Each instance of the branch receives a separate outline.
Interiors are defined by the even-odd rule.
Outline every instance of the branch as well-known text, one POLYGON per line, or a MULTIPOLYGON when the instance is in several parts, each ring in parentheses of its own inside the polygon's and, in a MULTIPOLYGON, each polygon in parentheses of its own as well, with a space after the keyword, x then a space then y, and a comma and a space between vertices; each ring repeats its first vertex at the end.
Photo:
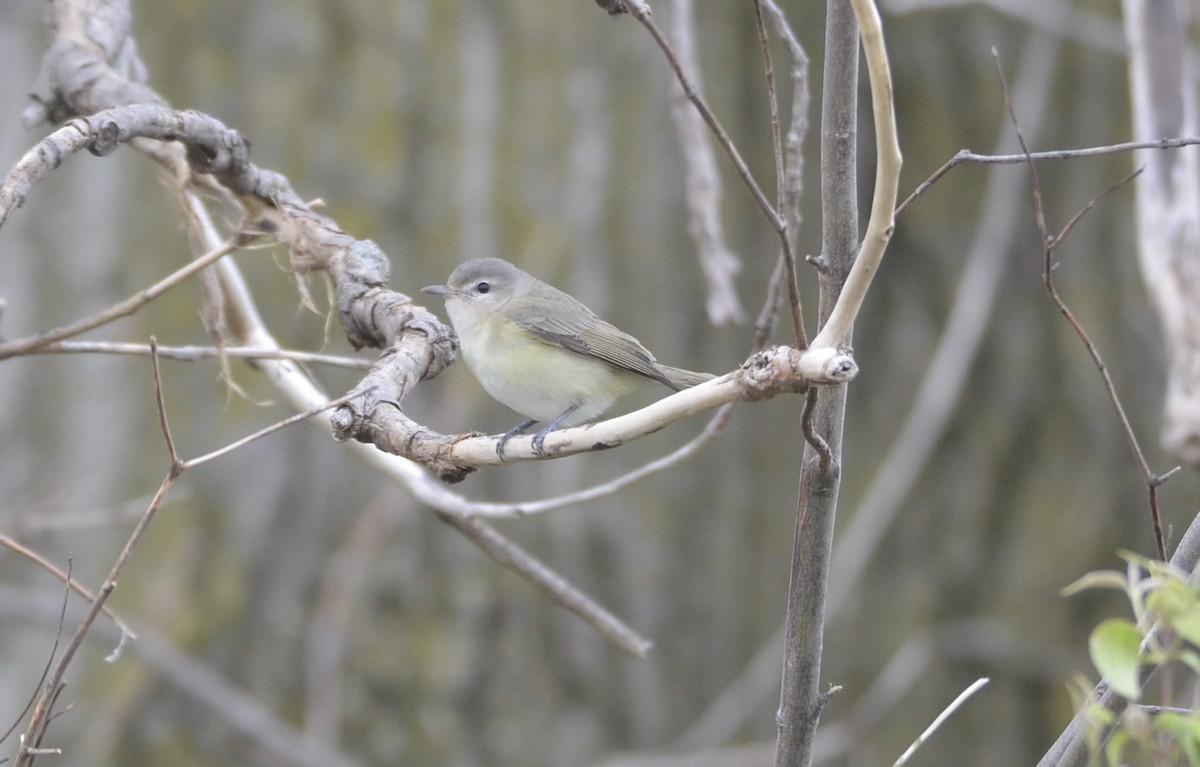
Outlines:
MULTIPOLYGON (((87 588, 71 577, 68 571, 63 570, 47 559, 23 544, 7 535, 0 533, 0 546, 4 546, 30 561, 55 576, 65 584, 69 591, 73 591, 89 603, 95 602, 95 597, 87 588)), ((101 610, 128 638, 137 639, 137 633, 117 615, 106 606, 101 610)))
POLYGON ((735 406, 731 403, 720 408, 698 436, 664 456, 644 464, 625 474, 597 485, 577 491, 554 496, 545 500, 504 503, 473 502, 461 497, 456 504, 448 499, 443 502, 442 509, 448 512, 460 514, 467 517, 510 518, 522 517, 574 506, 610 495, 640 479, 671 467, 692 456, 716 437, 728 423, 735 406))
MULTIPOLYGON (((796 252, 802 218, 800 203, 803 186, 803 172, 804 164, 803 145, 808 130, 809 86, 809 60, 782 11, 774 0, 760 0, 771 18, 777 34, 785 46, 791 59, 789 74, 792 84, 792 113, 789 127, 781 145, 776 137, 777 166, 780 170, 778 207, 786 222, 786 231, 781 233, 781 270, 777 269, 772 285, 768 292, 772 296, 777 292, 774 280, 787 280, 788 295, 799 346, 807 346, 807 334, 804 328, 799 296, 796 263, 796 252)), ((774 87, 768 87, 771 99, 773 128, 777 120, 774 87)), ((760 32, 765 38, 765 30, 761 29, 761 12, 756 2, 756 15, 759 19, 760 32)), ((764 56, 769 62, 769 50, 764 44, 764 56)))
MULTIPOLYGON (((157 353, 160 358, 189 362, 222 357, 251 360, 287 360, 299 363, 368 371, 372 364, 369 360, 333 355, 281 349, 245 347, 190 346, 157 346, 157 353)), ((151 352, 148 344, 115 342, 61 341, 39 346, 28 353, 33 354, 104 354, 130 356, 149 356, 151 352)))
POLYGON ((899 216, 951 170, 963 164, 1024 164, 1030 161, 1080 159, 1141 150, 1157 149, 1162 150, 1175 149, 1200 144, 1200 138, 1193 137, 1163 138, 1151 141, 1136 141, 1084 148, 1040 151, 1026 154, 979 154, 966 149, 961 150, 939 168, 923 182, 897 207, 895 215, 899 216))
MULTIPOLYGON (((658 431, 679 419, 737 401, 759 401, 784 393, 803 393, 812 385, 829 386, 849 381, 858 371, 850 354, 828 348, 800 350, 790 347, 776 347, 754 355, 736 371, 672 395, 635 412, 604 421, 553 431, 545 437, 542 454, 534 453, 531 438, 513 438, 506 443, 504 460, 495 454, 499 437, 474 434, 451 436, 435 433, 408 418, 397 406, 382 408, 373 414, 372 430, 365 438, 387 453, 405 456, 437 472, 444 481, 458 482, 478 467, 516 461, 558 458, 617 446, 658 431)), ((336 438, 344 439, 358 428, 344 405, 333 417, 336 438)))
MULTIPOLYGON (((1167 552, 1157 500, 1157 488, 1174 470, 1158 476, 1150 468, 1106 366, 1098 350, 1081 324, 1058 293, 1054 280, 1056 265, 1053 260, 1053 253, 1080 218, 1094 206, 1099 198, 1092 201, 1070 220, 1056 236, 1049 235, 1045 216, 1041 186, 1036 164, 1028 159, 1031 186, 1036 223, 1043 247, 1043 284, 1048 297, 1078 337, 1096 366, 1120 423, 1127 442, 1148 486, 1150 515, 1159 560, 1166 560, 1167 552)), ((993 49, 1006 107, 1019 143, 1024 153, 1028 156, 1028 148, 1013 106, 1010 93, 1000 65, 997 52, 993 49)), ((1116 183, 1102 194, 1101 198, 1133 179, 1136 173, 1116 183)))
MULTIPOLYGON (((354 348, 374 347, 386 350, 335 414, 355 427, 354 433, 339 433, 342 438, 381 434, 373 416, 396 411, 405 393, 420 380, 433 376, 451 362, 458 345, 452 333, 430 312, 413 304, 407 296, 388 289, 389 263, 375 243, 350 237, 298 197, 284 176, 257 168, 249 160, 249 142, 207 114, 169 110, 158 95, 141 84, 145 74, 133 51, 128 4, 122 0, 96 0, 83 11, 66 2, 53 5, 50 22, 59 36, 46 55, 35 91, 36 105, 25 114, 27 123, 82 114, 92 114, 71 123, 81 134, 74 139, 99 155, 130 142, 168 170, 185 211, 183 218, 192 248, 213 248, 220 239, 204 206, 190 187, 200 187, 247 210, 245 231, 271 234, 287 245, 304 301, 309 304, 305 280, 315 272, 324 272, 332 279, 339 318, 354 348)), ((245 346, 278 349, 234 264, 220 259, 214 284, 222 293, 223 325, 245 346)), ((261 360, 255 363, 298 409, 320 408, 328 402, 296 363, 286 360, 261 360)), ((387 456, 362 444, 352 448, 406 487, 419 499, 434 501, 440 498, 427 474, 408 461, 387 456)), ((521 549, 511 546, 504 561, 532 582, 570 602, 577 596, 561 578, 550 582, 547 569, 521 549)), ((0 225, 38 178, 19 173, 13 185, 0 187, 0 225)), ((51 170, 63 156, 51 153, 43 166, 51 170)))
POLYGON ((874 193, 871 212, 863 242, 831 315, 812 343, 817 347, 827 346, 838 347, 847 343, 852 325, 860 309, 868 288, 878 268, 894 229, 894 218, 900 169, 902 164, 895 119, 894 96, 881 21, 873 0, 852 0, 853 9, 860 28, 864 53, 871 85, 873 118, 875 127, 877 160, 874 193))
POLYGON ((973 695, 988 683, 989 679, 985 677, 977 680, 960 693, 930 724, 894 763, 893 767, 903 767, 915 753, 944 722, 973 695))
POLYGON ((775 230, 780 240, 782 257, 785 266, 794 337, 798 346, 804 348, 808 346, 796 276, 793 241, 789 236, 789 221, 776 210, 767 199, 738 150, 687 74, 683 63, 666 37, 651 18, 649 7, 643 3, 612 0, 612 4, 619 10, 609 12, 629 12, 644 26, 663 52, 673 70, 685 96, 689 100, 727 154, 754 201, 775 230))
MULTIPOLYGON (((801 469, 785 623, 784 653, 779 705, 776 715, 777 732, 775 767, 806 767, 811 763, 818 722, 832 690, 821 691, 821 665, 823 650, 826 593, 841 471, 841 445, 847 387, 836 387, 807 402, 804 428, 822 439, 807 443, 801 469)), ((819 264, 820 289, 818 315, 825 322, 843 301, 843 281, 851 266, 858 239, 857 185, 857 95, 859 32, 855 11, 841 0, 828 0, 821 133, 821 192, 823 244, 819 264)), ((827 332, 823 328, 808 350, 827 348, 818 341, 827 332)), ((848 334, 836 339, 837 346, 850 343, 848 334)))
POLYGON ((786 223, 772 205, 751 173, 745 161, 715 115, 694 86, 670 43, 652 19, 649 8, 645 3, 626 0, 614 0, 627 4, 628 10, 647 30, 663 52, 674 72, 686 97, 695 107, 730 159, 752 198, 777 231, 786 230, 786 223))
MULTIPOLYGON (((685 169, 684 189, 688 210, 688 230, 696 246, 697 256, 707 284, 706 312, 711 323, 717 325, 744 322, 745 312, 736 291, 735 278, 741 267, 741 260, 731 249, 726 241, 720 214, 722 189, 713 151, 705 136, 704 126, 698 113, 689 106, 681 88, 672 90, 671 109, 680 148, 680 157, 685 169)), ((673 0, 670 19, 682 70, 692 73, 697 90, 700 86, 700 68, 696 59, 694 33, 694 13, 692 0, 673 0)))
POLYGON ((46 684, 21 739, 21 745, 15 763, 16 767, 25 767, 30 764, 40 748, 53 714, 55 703, 64 686, 64 677, 67 669, 115 587, 119 577, 141 538, 169 490, 179 475, 172 468, 164 479, 150 504, 134 529, 100 589, 64 650, 46 684))
MULTIPOLYGON (((948 428, 967 384, 968 376, 994 316, 993 308, 1008 253, 1018 232, 1019 205, 1022 177, 993 167, 989 172, 980 208, 983 216, 970 245, 948 316, 907 415, 839 539, 834 554, 829 599, 829 611, 836 614, 856 590, 881 541, 888 535, 913 486, 948 428)), ((1029 135, 1038 136, 1046 120, 1051 84, 1061 45, 1046 36, 1037 36, 1022 53, 1023 68, 1016 83, 1015 99, 1029 112, 1029 135)), ((996 138, 997 149, 1007 142, 1008 131, 1001 128, 996 138)))
POLYGON ((240 247, 241 238, 234 238, 198 258, 152 286, 92 316, 59 328, 22 339, 0 343, 0 360, 33 352, 43 347, 83 333, 134 313, 171 288, 186 280, 240 247))
MULTIPOLYGON (((204 662, 188 654, 152 628, 145 628, 137 642, 130 645, 130 657, 135 659, 164 684, 170 685, 199 705, 196 715, 202 715, 206 709, 218 721, 246 738, 246 742, 268 754, 278 755, 280 763, 318 767, 356 767, 358 763, 324 743, 319 742, 280 717, 246 690, 216 672, 204 662)), ((15 593, 15 589, 0 589, 0 613, 5 621, 14 618, 47 623, 57 618, 57 612, 43 600, 30 600, 25 592, 15 593)), ((115 637, 107 626, 98 625, 94 631, 107 641, 115 637)))

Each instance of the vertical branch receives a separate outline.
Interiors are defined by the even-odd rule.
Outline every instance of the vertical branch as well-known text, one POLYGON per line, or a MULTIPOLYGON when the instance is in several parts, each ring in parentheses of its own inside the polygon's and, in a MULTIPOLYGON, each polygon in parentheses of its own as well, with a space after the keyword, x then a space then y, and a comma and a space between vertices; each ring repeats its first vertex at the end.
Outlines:
MULTIPOLYGON (((821 460, 810 444, 803 459, 786 624, 785 654, 780 704, 777 715, 778 733, 775 767, 805 767, 811 763, 812 747, 821 711, 829 695, 819 692, 826 585, 840 477, 840 460, 846 386, 823 390, 808 414, 813 430, 824 438, 829 460, 821 460)), ((855 143, 857 133, 858 27, 851 5, 843 0, 828 0, 821 133, 821 198, 823 222, 823 243, 819 266, 820 281, 819 316, 823 322, 829 318, 857 249, 858 229, 855 143)))
MULTIPOLYGON (((786 172, 773 61, 760 0, 755 0, 754 5, 757 32, 762 52, 771 122, 772 145, 776 168, 777 195, 776 206, 782 217, 783 226, 778 232, 781 239, 780 258, 781 269, 776 269, 769 292, 772 307, 779 291, 774 281, 785 278, 788 297, 793 319, 793 327, 798 346, 807 347, 807 333, 803 326, 803 316, 798 285, 795 250, 797 239, 796 215, 790 215, 784 204, 789 199, 788 181, 798 181, 798 177, 789 178, 786 172)), ((786 28, 786 21, 779 25, 786 28)), ((777 16, 782 18, 782 11, 777 16)))

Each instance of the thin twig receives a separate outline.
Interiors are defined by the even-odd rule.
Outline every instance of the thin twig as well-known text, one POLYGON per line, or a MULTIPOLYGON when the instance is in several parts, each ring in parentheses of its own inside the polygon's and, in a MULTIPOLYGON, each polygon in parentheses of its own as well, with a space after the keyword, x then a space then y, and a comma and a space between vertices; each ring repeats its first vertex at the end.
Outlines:
POLYGON ((1124 142, 1116 144, 1085 148, 996 155, 979 154, 966 149, 961 150, 941 166, 914 190, 895 210, 897 218, 952 169, 963 164, 1018 164, 1032 161, 1080 159, 1147 149, 1172 149, 1200 144, 1200 137, 1181 137, 1147 141, 1124 142))
MULTIPOLYGON (((222 349, 211 346, 167 346, 159 345, 156 352, 160 358, 188 362, 216 358, 222 356, 252 360, 269 359, 285 359, 300 363, 359 370, 370 370, 373 360, 351 358, 342 356, 261 347, 226 347, 222 349)), ((150 356, 150 346, 145 344, 93 341, 60 341, 43 346, 31 351, 30 355, 69 354, 103 354, 133 356, 150 356)))
MULTIPOLYGON (((43 669, 30 697, 18 717, 14 720, 12 725, 0 737, 0 743, 6 741, 17 728, 39 699, 44 685, 51 668, 61 640, 63 631, 72 578, 73 561, 68 557, 64 581, 67 585, 59 611, 54 638, 43 669)), ((23 734, 21 738, 22 750, 25 742, 23 734)), ((0 764, 8 760, 0 759, 0 764)))
POLYGON ((755 353, 763 349, 766 345, 777 323, 781 294, 783 290, 783 284, 787 277, 787 271, 784 265, 784 259, 780 257, 767 285, 763 304, 754 324, 750 347, 750 353, 755 353))
POLYGON ((763 60, 764 77, 767 91, 770 119, 773 153, 775 162, 777 195, 776 205, 780 206, 784 197, 785 173, 780 121, 775 76, 768 35, 766 29, 760 0, 754 0, 755 26, 763 60))
POLYGON ((728 135, 684 71, 681 64, 670 43, 651 17, 648 6, 641 3, 631 5, 630 12, 649 32, 666 56, 687 98, 693 103, 712 132, 733 163, 738 174, 746 186, 757 205, 777 231, 786 228, 786 223, 771 204, 753 177, 746 163, 728 135))
POLYGON ((1054 281, 1055 264, 1053 260, 1053 253, 1082 216, 1093 208, 1098 201, 1135 178, 1140 170, 1116 182, 1069 220, 1066 226, 1055 237, 1049 234, 1045 216, 1042 192, 1036 163, 1028 149, 1013 103, 997 50, 993 47, 992 52, 1006 108, 1030 172, 1031 187, 1037 227, 1043 246, 1043 284, 1049 298, 1079 338, 1100 373, 1107 394, 1116 412, 1132 454, 1147 484, 1149 499, 1149 508, 1158 557, 1165 561, 1168 556, 1157 499, 1157 486, 1163 482, 1163 476, 1159 476, 1151 469, 1123 406, 1107 368, 1096 346, 1057 291, 1054 281))
MULTIPOLYGON (((66 584, 69 590, 73 591, 89 603, 94 601, 95 597, 88 589, 70 576, 70 565, 64 570, 20 542, 6 534, 0 533, 0 545, 13 551, 53 575, 66 584)), ((102 611, 121 631, 134 639, 138 638, 134 630, 106 606, 102 611)))
POLYGON ((458 530, 492 556, 540 587, 551 600, 567 609, 581 619, 627 654, 639 659, 646 659, 653 643, 639 634, 618 618, 553 571, 477 519, 437 510, 438 518, 458 530))
POLYGON ((963 691, 946 707, 894 763, 892 767, 903 767, 920 746, 924 744, 943 723, 974 694, 990 681, 986 676, 977 680, 963 691))
POLYGON ((64 685, 63 681, 67 669, 115 587, 124 568, 144 533, 179 474, 172 469, 163 480, 153 499, 130 536, 88 611, 84 616, 54 669, 22 737, 22 755, 16 762, 17 767, 30 764, 32 760, 26 746, 38 748, 51 720, 55 703, 64 685))
MULTIPOLYGON (((772 145, 776 169, 777 192, 776 207, 777 211, 787 211, 787 176, 784 156, 773 62, 770 52, 769 40, 765 24, 760 0, 755 0, 754 5, 757 35, 762 53, 770 114, 772 145)), ((784 227, 777 232, 781 242, 780 258, 783 262, 789 302, 793 324, 793 332, 798 348, 804 349, 808 344, 807 333, 805 328, 796 265, 794 231, 788 224, 787 217, 783 215, 784 227)))
MULTIPOLYGON (((795 268, 795 249, 801 220, 799 203, 803 186, 803 143, 807 134, 809 97, 808 82, 809 59, 775 0, 755 0, 764 4, 774 23, 776 33, 783 42, 791 57, 792 64, 789 70, 793 85, 791 122, 783 143, 784 154, 783 161, 782 192, 779 205, 787 224, 786 240, 790 244, 787 252, 781 249, 781 255, 766 289, 764 302, 755 323, 750 351, 755 352, 764 347, 775 327, 784 280, 789 280, 789 301, 791 301, 791 288, 799 283, 795 268), (788 251, 792 255, 790 269, 787 259, 788 251)), ((795 306, 799 306, 797 294, 795 306)))
POLYGON ((156 401, 156 407, 159 418, 160 426, 167 449, 170 466, 173 472, 181 473, 183 469, 180 465, 180 461, 169 426, 158 356, 156 339, 152 336, 150 342, 151 357, 156 401))
POLYGON ((241 238, 237 235, 151 286, 92 316, 58 328, 21 339, 0 343, 0 360, 27 353, 54 342, 66 339, 132 314, 167 291, 240 247, 241 238))
POLYGON ((186 470, 211 461, 261 438, 320 413, 340 406, 361 393, 355 392, 325 403, 302 412, 294 414, 211 452, 182 462, 182 468, 186 470))
POLYGON ((813 417, 818 397, 818 390, 814 387, 808 390, 802 416, 802 429, 806 442, 813 447, 819 458, 821 471, 827 471, 832 459, 831 451, 828 444, 815 429, 813 423, 813 417))

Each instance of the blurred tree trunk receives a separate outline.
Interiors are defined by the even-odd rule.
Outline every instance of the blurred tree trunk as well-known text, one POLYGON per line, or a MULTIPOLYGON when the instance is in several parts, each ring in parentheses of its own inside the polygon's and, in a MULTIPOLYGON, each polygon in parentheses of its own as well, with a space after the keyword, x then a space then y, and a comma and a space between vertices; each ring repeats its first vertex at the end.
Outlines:
MULTIPOLYGON (((1200 164, 1196 146, 1171 151, 1143 150, 1135 158, 1144 170, 1137 182, 1137 242, 1143 279, 1158 311, 1168 363, 1168 370, 1161 440, 1164 447, 1189 466, 1200 467, 1200 164)), ((1129 70, 1134 140, 1145 141, 1196 134, 1196 107, 1192 77, 1184 75, 1184 20, 1179 18, 1179 4, 1172 0, 1123 0, 1125 23, 1130 52, 1129 70)))

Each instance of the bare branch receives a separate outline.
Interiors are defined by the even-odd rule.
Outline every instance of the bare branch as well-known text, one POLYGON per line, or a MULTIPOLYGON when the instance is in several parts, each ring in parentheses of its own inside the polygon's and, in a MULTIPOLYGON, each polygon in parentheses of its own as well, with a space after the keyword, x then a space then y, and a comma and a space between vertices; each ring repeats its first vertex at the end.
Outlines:
MULTIPOLYGON (((221 348, 200 346, 166 346, 158 345, 157 352, 159 358, 190 362, 226 356, 232 358, 252 360, 272 359, 279 360, 285 359, 300 363, 359 370, 368 370, 372 364, 370 360, 292 350, 246 347, 242 346, 221 348)), ((150 346, 146 344, 94 341, 62 341, 41 346, 28 353, 33 355, 56 354, 103 354, 133 356, 150 356, 150 346)))
POLYGON ((66 326, 23 339, 0 343, 0 360, 28 353, 46 345, 66 339, 132 314, 162 294, 240 247, 235 240, 230 240, 197 259, 150 287, 90 317, 72 323, 66 326))
POLYGON ((54 707, 63 686, 66 672, 100 612, 114 589, 121 573, 170 489, 179 476, 172 467, 124 546, 105 581, 66 647, 47 683, 21 738, 21 751, 14 763, 19 767, 24 767, 31 763, 36 751, 29 750, 39 748, 52 718, 54 707))
MULTIPOLYGON (((1083 327, 1057 292, 1053 277, 1056 265, 1053 260, 1053 252, 1080 217, 1096 204, 1094 199, 1081 212, 1072 218, 1062 232, 1055 236, 1049 234, 1046 223, 1041 186, 1036 164, 1032 159, 1027 159, 1037 227, 1043 244, 1043 284, 1049 298, 1079 338, 1099 371, 1107 393, 1120 422, 1128 444, 1148 486, 1150 515, 1159 559, 1166 560, 1167 552, 1157 500, 1157 487, 1163 479, 1151 471, 1107 368, 1098 350, 1083 327)), ((993 49, 997 72, 1001 82, 1006 107, 1020 145, 1028 158, 1028 148, 1015 111, 997 52, 993 49)), ((1102 193, 1101 198, 1133 178, 1128 176, 1102 193)))
POLYGON ((651 17, 649 7, 642 3, 631 4, 629 11, 649 32, 666 56, 688 100, 691 101, 733 163, 736 170, 759 208, 777 230, 784 230, 787 226, 754 179, 740 153, 702 97, 697 91, 682 65, 671 44, 651 17))
MULTIPOLYGON (((856 591, 880 541, 884 541, 917 480, 947 429, 967 385, 968 377, 994 316, 994 306, 1006 255, 1014 242, 1019 214, 1025 211, 1017 206, 1023 179, 1000 168, 991 168, 980 208, 983 217, 966 252, 966 260, 943 329, 903 424, 838 541, 834 555, 829 597, 829 610, 836 614, 856 591)), ((1036 137, 1047 119, 1052 73, 1058 60, 1060 44, 1044 36, 1035 39, 1022 55, 1024 67, 1017 81, 1016 97, 1030 115, 1028 131, 1036 137)), ((997 149, 1006 142, 1006 131, 996 137, 997 149)))
MULTIPOLYGON (((696 246, 698 259, 706 281, 706 312, 711 323, 718 325, 744 322, 745 312, 736 291, 735 278, 741 268, 741 260, 726 243, 720 212, 722 188, 713 151, 707 140, 700 116, 689 104, 677 83, 671 98, 671 112, 680 146, 680 156, 685 169, 684 190, 688 206, 689 232, 696 246)), ((696 57, 694 35, 694 14, 692 0, 673 0, 670 17, 671 27, 682 70, 689 72, 696 89, 701 89, 700 67, 696 57)))
MULTIPOLYGON (((40 699, 44 689, 44 685, 54 662, 62 636, 68 602, 71 589, 73 562, 68 558, 68 569, 63 574, 63 580, 66 585, 57 615, 57 619, 53 641, 37 683, 20 714, 0 737, 0 743, 6 741, 19 726, 29 712, 40 699)), ((20 736, 20 746, 23 753, 25 748, 25 736, 23 732, 20 736)))
MULTIPOLYGON (((71 577, 69 571, 65 571, 47 559, 10 536, 0 533, 0 544, 32 562, 61 580, 68 588, 90 603, 95 601, 95 597, 87 588, 71 577)), ((102 611, 123 633, 134 639, 138 638, 136 632, 118 616, 107 607, 103 607, 102 611)))
POLYGON ((933 721, 894 763, 892 767, 903 767, 924 742, 928 740, 937 729, 974 694, 988 684, 989 679, 985 677, 977 680, 959 694, 933 721))
POLYGON ((636 481, 669 468, 691 457, 715 438, 724 428, 731 418, 735 404, 731 403, 720 408, 699 435, 665 456, 644 464, 625 474, 603 483, 581 490, 563 494, 542 500, 507 503, 492 503, 472 501, 460 498, 457 503, 447 499, 441 507, 446 512, 489 518, 510 518, 527 516, 574 506, 613 494, 636 481))
MULTIPOLYGON (((808 443, 801 464, 785 623, 781 682, 776 720, 777 730, 775 767, 804 767, 811 764, 816 731, 828 695, 821 689, 826 594, 841 472, 841 446, 847 387, 835 387, 817 397, 806 417, 809 431, 820 436, 821 454, 813 443, 808 443)), ((826 2, 826 39, 821 117, 821 196, 823 233, 818 314, 825 321, 841 302, 844 277, 851 267, 858 240, 857 157, 854 147, 858 133, 857 88, 860 29, 856 10, 840 0, 826 2)), ((837 344, 849 344, 848 335, 837 339, 837 344)), ((823 347, 814 340, 809 352, 823 347)))
POLYGON ((636 658, 646 659, 653 643, 640 635, 611 613, 577 589, 551 569, 529 555, 480 520, 436 510, 440 519, 461 532, 494 558, 539 587, 547 597, 577 616, 624 652, 636 658))
POLYGON ((1039 151, 1026 154, 1002 154, 992 155, 980 154, 963 149, 940 167, 927 179, 923 182, 896 208, 897 218, 953 168, 963 164, 1022 164, 1031 161, 1081 159, 1148 149, 1169 150, 1200 144, 1200 138, 1194 137, 1176 138, 1164 138, 1152 141, 1135 141, 1085 148, 1039 151))
POLYGON ((895 119, 894 95, 881 21, 873 0, 851 0, 861 31, 862 41, 871 87, 877 158, 875 184, 871 213, 862 245, 831 315, 812 343, 816 346, 840 346, 846 343, 854 320, 857 316, 870 284, 878 268, 894 228, 894 214, 900 170, 902 162, 895 119))

